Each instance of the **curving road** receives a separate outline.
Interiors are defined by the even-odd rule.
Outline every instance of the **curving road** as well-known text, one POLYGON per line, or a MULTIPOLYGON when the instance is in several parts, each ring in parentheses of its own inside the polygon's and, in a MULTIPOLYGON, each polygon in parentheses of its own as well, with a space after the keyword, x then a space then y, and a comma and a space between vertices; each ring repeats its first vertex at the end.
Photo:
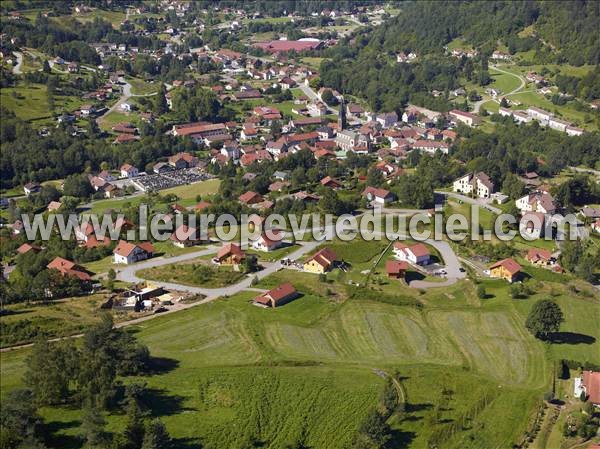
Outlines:
MULTIPOLYGON (((525 87, 526 81, 522 76, 513 73, 502 69, 495 65, 490 65, 490 68, 499 72, 518 78, 520 82, 519 86, 508 93, 501 95, 506 96, 515 94, 520 93, 523 88, 525 87)), ((473 104, 473 113, 479 113, 481 105, 486 102, 491 100, 488 98, 483 98, 473 104)), ((497 102, 497 100, 492 100, 497 102)))
POLYGON ((21 69, 23 61, 23 54, 20 52, 14 51, 13 54, 15 56, 17 63, 13 68, 13 73, 16 74, 22 74, 22 70, 21 69))

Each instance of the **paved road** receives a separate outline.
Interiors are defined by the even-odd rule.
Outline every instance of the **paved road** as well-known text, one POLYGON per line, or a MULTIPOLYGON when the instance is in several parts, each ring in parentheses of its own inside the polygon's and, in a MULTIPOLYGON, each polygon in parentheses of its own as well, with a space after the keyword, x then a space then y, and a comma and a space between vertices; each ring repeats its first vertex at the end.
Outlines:
MULTIPOLYGON (((519 79, 520 83, 518 87, 514 89, 510 92, 502 95, 503 96, 514 95, 512 94, 520 93, 524 87, 526 83, 525 79, 520 76, 502 69, 495 65, 490 65, 490 68, 499 72, 509 75, 513 76, 519 79)), ((491 100, 487 97, 473 103, 473 113, 479 113, 481 105, 486 102, 491 100)), ((499 102, 500 101, 491 99, 493 101, 499 102)))
POLYGON ((154 96, 159 92, 155 92, 147 94, 133 94, 131 90, 132 88, 131 84, 126 81, 124 77, 120 77, 119 81, 123 86, 122 94, 118 101, 112 106, 103 114, 96 119, 97 123, 100 124, 109 113, 119 110, 121 105, 125 103, 132 97, 143 97, 154 96))
POLYGON ((477 205, 499 215, 503 213, 502 210, 494 206, 480 202, 480 200, 476 198, 472 198, 467 196, 452 192, 440 191, 436 190, 435 193, 459 200, 460 200, 466 203, 477 205))
POLYGON ((495 65, 491 65, 490 67, 499 72, 518 78, 520 82, 520 85, 516 88, 511 91, 511 92, 504 94, 504 96, 511 95, 518 93, 525 87, 526 81, 522 76, 514 74, 514 73, 504 70, 495 65))
POLYGON ((13 68, 13 73, 16 74, 22 74, 22 70, 21 70, 23 59, 23 53, 14 51, 13 54, 16 58, 17 63, 13 68))
POLYGON ((317 95, 311 87, 304 84, 304 82, 299 82, 299 87, 307 98, 309 98, 309 100, 313 101, 318 98, 317 95))

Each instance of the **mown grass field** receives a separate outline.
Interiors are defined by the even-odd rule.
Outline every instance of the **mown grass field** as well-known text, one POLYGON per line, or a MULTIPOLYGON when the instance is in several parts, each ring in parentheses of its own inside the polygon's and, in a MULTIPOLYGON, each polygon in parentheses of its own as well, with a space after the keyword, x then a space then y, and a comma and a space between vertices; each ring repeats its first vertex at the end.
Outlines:
MULTIPOLYGON (((442 448, 509 447, 526 427, 530 410, 548 385, 552 359, 563 357, 600 362, 600 333, 592 310, 598 310, 598 300, 586 294, 576 294, 560 283, 540 283, 535 294, 524 300, 510 300, 506 282, 484 281, 489 299, 479 300, 472 285, 467 282, 421 294, 398 284, 396 294, 419 297, 424 307, 397 306, 377 299, 377 285, 367 297, 351 294, 353 290, 338 281, 319 282, 316 275, 283 270, 262 281, 257 287, 265 288, 291 279, 303 296, 278 309, 260 309, 249 304, 257 292, 247 292, 139 324, 131 329, 156 357, 172 359, 172 368, 159 375, 141 378, 153 394, 153 414, 162 418, 182 447, 200 441, 206 448, 241 447, 250 440, 264 441, 264 447, 275 448, 297 440, 303 432, 309 448, 342 448, 369 407, 376 404, 383 381, 372 371, 378 369, 400 373, 410 401, 405 416, 391 420, 397 439, 410 448, 422 448, 451 422, 458 421, 483 398, 487 398, 485 407, 474 415, 470 428, 447 439, 442 448), (553 296, 567 313, 562 331, 588 336, 587 343, 548 345, 537 341, 524 330, 523 322, 535 299, 553 296), (452 393, 442 399, 442 389, 452 393)), ((55 431, 56 447, 78 447, 79 411, 69 408, 43 409, 42 414, 55 431)), ((1 354, 1 392, 20 386, 27 350, 1 354)), ((121 415, 107 416, 111 432, 123 429, 121 415)))

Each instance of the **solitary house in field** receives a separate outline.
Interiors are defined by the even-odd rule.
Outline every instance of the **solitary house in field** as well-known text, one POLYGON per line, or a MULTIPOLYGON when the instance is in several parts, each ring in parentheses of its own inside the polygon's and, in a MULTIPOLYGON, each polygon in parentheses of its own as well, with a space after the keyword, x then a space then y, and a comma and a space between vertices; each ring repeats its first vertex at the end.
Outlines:
POLYGON ((261 306, 274 308, 285 304, 297 298, 299 294, 291 283, 288 282, 280 285, 277 287, 259 296, 254 299, 254 304, 261 306))

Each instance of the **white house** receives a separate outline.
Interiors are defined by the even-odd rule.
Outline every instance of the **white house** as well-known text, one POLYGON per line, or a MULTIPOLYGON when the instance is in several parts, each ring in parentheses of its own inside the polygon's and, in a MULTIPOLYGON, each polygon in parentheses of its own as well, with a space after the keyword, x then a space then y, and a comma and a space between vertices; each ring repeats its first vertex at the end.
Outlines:
POLYGON ((114 259, 114 263, 119 264, 129 264, 150 258, 154 252, 154 248, 150 242, 144 242, 139 244, 135 244, 122 240, 120 240, 113 253, 114 259))
POLYGON ((380 205, 384 205, 387 203, 392 202, 396 199, 395 195, 391 192, 387 190, 381 188, 377 188, 369 186, 363 191, 363 195, 368 201, 373 202, 380 205))
POLYGON ((411 246, 406 246, 403 242, 394 242, 393 249, 394 255, 396 259, 418 265, 426 265, 430 263, 431 256, 427 247, 423 243, 418 243, 411 246))
POLYGON ((453 191, 461 193, 473 193, 481 198, 489 198, 494 189, 494 185, 488 176, 488 175, 483 172, 477 173, 469 173, 455 180, 453 184, 453 191))
POLYGON ((123 103, 120 105, 120 109, 123 111, 127 112, 131 112, 132 108, 132 105, 128 103, 123 103))
POLYGON ((556 208, 552 197, 549 193, 536 191, 536 192, 523 196, 515 201, 516 207, 522 212, 536 212, 544 214, 555 214, 556 208))
POLYGON ((137 177, 139 173, 137 168, 127 163, 126 163, 121 166, 120 170, 121 176, 122 177, 130 178, 137 177))
POLYGON ((252 243, 252 247, 257 250, 267 252, 272 251, 279 248, 283 246, 282 235, 278 231, 274 230, 269 230, 271 231, 263 232, 261 236, 252 243))

